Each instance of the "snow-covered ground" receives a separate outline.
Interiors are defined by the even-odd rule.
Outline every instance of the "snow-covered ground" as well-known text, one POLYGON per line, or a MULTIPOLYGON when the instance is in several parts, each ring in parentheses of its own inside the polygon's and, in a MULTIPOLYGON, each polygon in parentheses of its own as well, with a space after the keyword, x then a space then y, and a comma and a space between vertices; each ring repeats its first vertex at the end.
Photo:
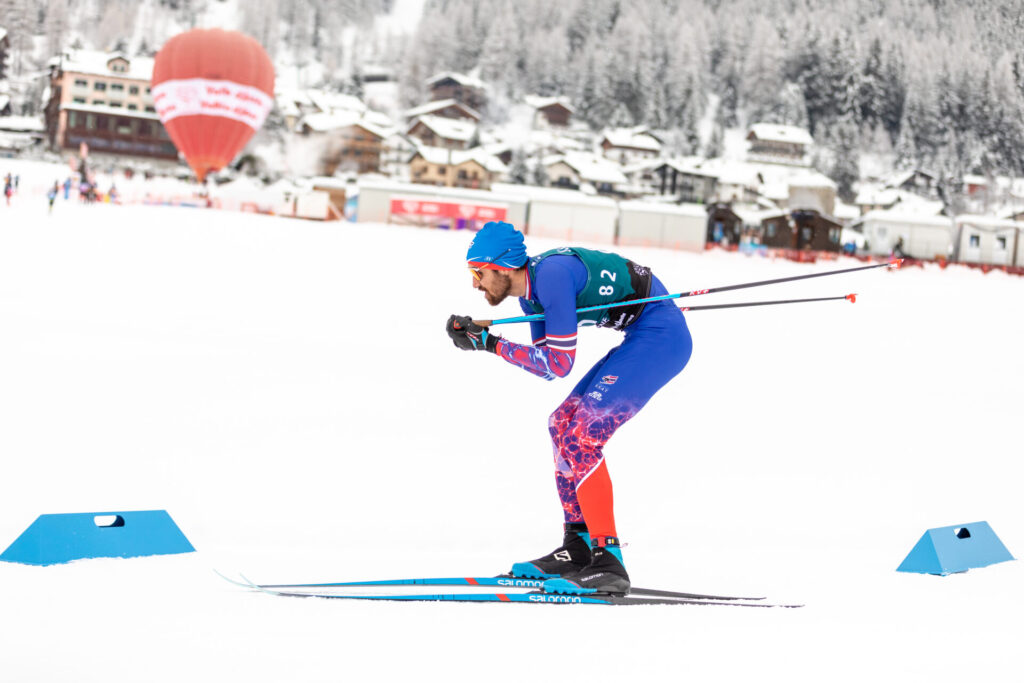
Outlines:
MULTIPOLYGON (((472 288, 462 262, 469 234, 368 224, 329 224, 195 209, 63 203, 47 216, 45 200, 25 197, 0 211, 0 551, 42 513, 167 509, 199 552, 126 560, 89 560, 46 568, 0 563, 0 679, 7 681, 670 680, 1012 680, 1021 674, 1024 563, 1010 562, 943 578, 894 572, 926 528, 988 520, 1012 553, 1024 553, 1020 408, 1024 279, 957 268, 873 271, 706 298, 705 303, 858 292, 858 302, 688 313, 695 351, 689 367, 613 438, 607 449, 627 563, 637 585, 770 596, 807 605, 802 610, 427 603, 375 604, 277 598, 233 587, 215 576, 213 568, 267 582, 491 574, 552 549, 561 536, 546 420, 577 378, 620 338, 608 330, 585 329, 571 378, 549 384, 488 355, 455 350, 441 328, 449 313, 515 314, 511 301, 495 313, 472 288)), ((630 249, 627 255, 650 266, 676 291, 852 266, 857 262, 805 265, 726 254, 630 249)), ((500 332, 525 342, 527 329, 510 325, 500 332)), ((534 253, 554 243, 529 238, 534 253)))

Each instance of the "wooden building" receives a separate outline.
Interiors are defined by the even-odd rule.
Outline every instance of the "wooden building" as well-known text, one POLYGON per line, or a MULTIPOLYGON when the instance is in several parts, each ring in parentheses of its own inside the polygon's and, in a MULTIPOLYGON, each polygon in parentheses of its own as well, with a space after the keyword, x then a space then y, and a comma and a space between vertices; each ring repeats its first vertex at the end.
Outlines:
POLYGON ((750 145, 748 151, 748 159, 752 161, 801 165, 805 165, 809 148, 813 143, 813 139, 807 130, 794 126, 779 124, 757 123, 750 126, 746 138, 750 145))
POLYGON ((800 209, 775 217, 767 218, 762 222, 763 230, 760 241, 763 246, 788 249, 837 252, 841 250, 841 224, 822 214, 817 211, 800 209))
POLYGON ((651 159, 657 158, 661 152, 661 141, 652 134, 645 127, 609 129, 602 136, 599 144, 605 157, 622 165, 628 165, 651 159))
POLYGON ((72 50, 62 54, 50 61, 50 98, 45 109, 46 129, 51 146, 57 149, 77 149, 85 142, 92 152, 173 160, 178 159, 178 152, 156 114, 150 90, 153 58, 129 57, 119 52, 110 53, 82 50, 72 50))
POLYGON ((492 183, 501 180, 507 170, 497 158, 487 154, 479 147, 468 151, 424 146, 420 146, 414 153, 409 163, 410 178, 414 183, 474 189, 489 189, 492 183))
POLYGON ((485 109, 487 101, 486 87, 484 83, 478 79, 456 72, 442 72, 427 79, 427 85, 431 93, 431 99, 435 101, 451 99, 463 104, 478 112, 485 109))
POLYGON ((318 175, 331 176, 338 171, 360 173, 380 172, 383 143, 387 133, 353 113, 342 114, 316 114, 305 117, 300 125, 299 130, 304 137, 316 137, 322 140, 320 160, 317 171, 318 175))
POLYGON ((709 202, 714 195, 717 178, 716 174, 706 171, 702 171, 694 166, 681 161, 671 160, 666 160, 657 164, 651 171, 651 182, 653 191, 660 195, 676 197, 680 203, 698 203, 703 204, 709 202))
POLYGON ((941 194, 936 176, 919 169, 915 169, 902 172, 892 177, 888 183, 888 187, 912 193, 925 198, 935 200, 941 199, 941 194))
POLYGON ((453 119, 465 119, 478 124, 482 117, 479 112, 453 99, 447 99, 427 103, 405 111, 403 115, 407 122, 423 116, 430 115, 453 119))
POLYGON ((458 120, 428 115, 417 118, 411 125, 406 132, 409 137, 417 139, 425 146, 461 150, 467 149, 477 130, 475 123, 467 120, 458 120))
POLYGON ((527 95, 523 100, 534 109, 533 126, 538 127, 568 127, 573 110, 569 103, 568 98, 560 97, 543 97, 535 95, 527 95))

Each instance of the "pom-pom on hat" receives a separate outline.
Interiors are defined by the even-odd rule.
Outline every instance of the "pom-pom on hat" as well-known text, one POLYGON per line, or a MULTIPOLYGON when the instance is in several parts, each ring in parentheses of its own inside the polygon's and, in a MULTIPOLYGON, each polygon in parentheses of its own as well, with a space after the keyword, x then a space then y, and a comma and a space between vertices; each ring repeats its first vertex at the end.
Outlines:
POLYGON ((489 269, 512 270, 523 266, 528 260, 523 234, 511 224, 503 221, 492 221, 485 224, 472 241, 467 252, 467 264, 471 267, 489 269))

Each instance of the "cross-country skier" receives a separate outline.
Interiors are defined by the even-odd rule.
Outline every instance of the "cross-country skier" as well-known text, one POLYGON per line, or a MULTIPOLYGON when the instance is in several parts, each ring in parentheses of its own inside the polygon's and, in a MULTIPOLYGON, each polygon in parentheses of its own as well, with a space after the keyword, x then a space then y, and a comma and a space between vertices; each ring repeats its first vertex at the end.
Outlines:
POLYGON ((522 233, 506 222, 489 222, 478 232, 468 248, 467 259, 475 288, 481 290, 490 304, 495 306, 509 296, 518 296, 524 313, 544 313, 542 321, 531 322, 532 346, 513 343, 474 323, 469 316, 450 316, 446 330, 457 348, 492 352, 512 364, 548 380, 568 375, 574 362, 578 326, 592 324, 625 332, 625 339, 590 370, 549 418, 549 430, 553 441, 557 490, 564 510, 563 545, 541 558, 513 565, 513 575, 546 579, 544 590, 564 593, 629 592, 630 582, 624 563, 614 520, 612 486, 602 449, 616 430, 639 411, 655 393, 686 366, 692 351, 691 337, 681 310, 668 301, 628 305, 578 314, 576 308, 635 300, 669 293, 650 270, 616 254, 567 246, 528 258, 522 233))

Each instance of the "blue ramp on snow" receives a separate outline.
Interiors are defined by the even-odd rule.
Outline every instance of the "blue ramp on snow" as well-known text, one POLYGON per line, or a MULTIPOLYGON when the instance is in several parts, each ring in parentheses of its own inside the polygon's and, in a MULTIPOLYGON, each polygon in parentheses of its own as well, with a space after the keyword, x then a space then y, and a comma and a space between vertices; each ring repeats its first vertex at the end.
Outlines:
POLYGON ((0 560, 33 565, 52 565, 80 559, 108 557, 131 557, 194 552, 194 548, 165 510, 53 514, 40 515, 0 556, 0 560))
POLYGON ((986 521, 932 529, 927 530, 896 571, 932 574, 943 576, 1014 559, 986 521))

